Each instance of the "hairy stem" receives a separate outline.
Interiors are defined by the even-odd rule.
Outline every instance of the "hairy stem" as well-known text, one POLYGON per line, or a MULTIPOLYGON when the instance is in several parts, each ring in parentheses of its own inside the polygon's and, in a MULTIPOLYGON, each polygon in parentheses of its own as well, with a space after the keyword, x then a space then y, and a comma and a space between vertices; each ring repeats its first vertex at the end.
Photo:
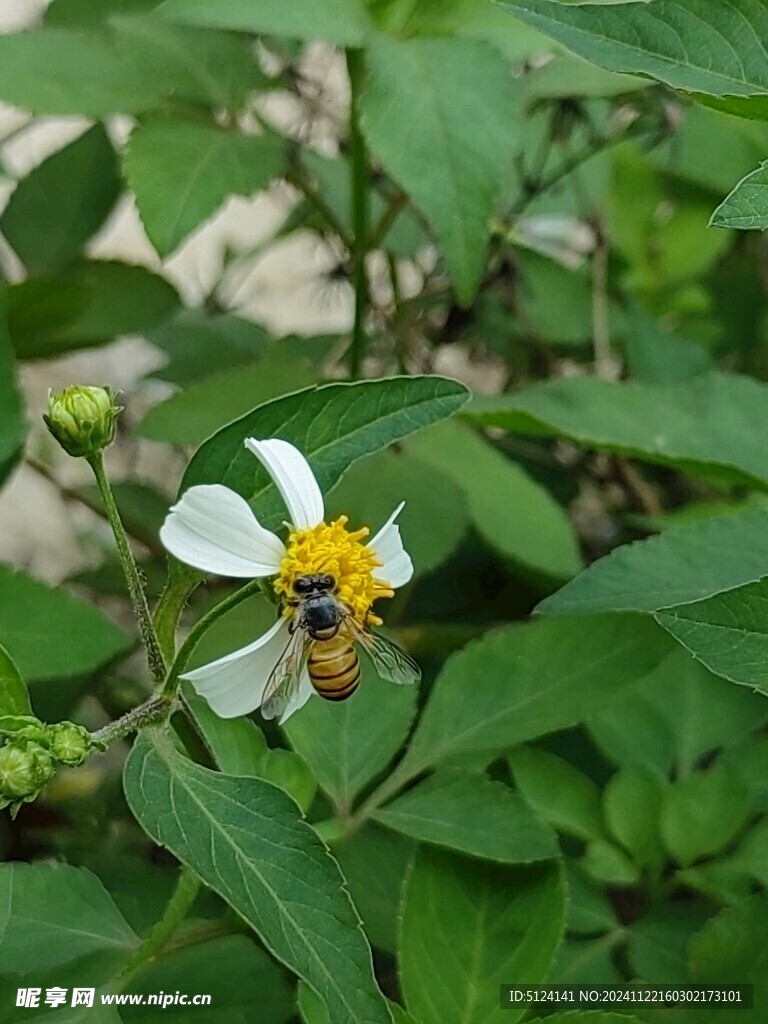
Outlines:
POLYGON ((165 948, 174 934, 187 916, 199 893, 202 885, 201 881, 189 868, 182 866, 173 892, 161 916, 115 980, 115 987, 120 991, 142 967, 155 959, 165 948))
POLYGON ((93 471, 109 523, 112 529, 134 612, 138 622, 141 638, 146 651, 149 668, 153 679, 159 683, 164 679, 166 670, 164 659, 155 632, 141 576, 132 552, 104 467, 102 453, 98 452, 87 459, 93 471))
POLYGON ((359 378, 366 347, 365 321, 369 302, 369 284, 367 276, 366 259, 369 249, 369 190, 368 157, 364 138, 361 131, 359 106, 364 72, 363 51, 347 50, 347 64, 351 93, 349 133, 350 163, 350 220, 352 228, 352 277, 355 294, 354 322, 349 361, 350 374, 353 379, 359 378))
POLYGON ((109 746, 133 732, 137 731, 149 725, 158 724, 168 718, 173 708, 172 701, 163 697, 153 697, 91 735, 94 742, 104 747, 109 746))
POLYGON ((179 683, 179 678, 196 646, 203 635, 219 618, 248 598, 261 592, 261 579, 254 579, 213 608, 196 623, 177 653, 163 685, 160 696, 167 702, 172 702, 175 698, 179 683))

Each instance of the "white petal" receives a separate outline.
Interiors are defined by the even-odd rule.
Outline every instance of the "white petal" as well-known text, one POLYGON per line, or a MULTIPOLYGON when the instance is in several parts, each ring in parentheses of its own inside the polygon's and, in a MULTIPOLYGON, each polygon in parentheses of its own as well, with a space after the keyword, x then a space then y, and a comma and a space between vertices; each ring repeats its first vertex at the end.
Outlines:
POLYGON ((247 438, 244 445, 254 454, 267 469, 285 502, 292 524, 299 529, 314 527, 323 521, 324 515, 323 499, 319 486, 307 461, 300 451, 290 443, 279 439, 260 441, 253 438, 247 438))
POLYGON ((285 723, 289 717, 302 707, 315 692, 308 673, 305 668, 302 676, 299 687, 291 700, 288 704, 279 720, 279 724, 285 723))
POLYGON ((214 711, 223 718, 231 718, 246 714, 260 706, 265 686, 273 669, 289 641, 288 621, 282 617, 264 634, 251 644, 213 662, 184 674, 182 678, 189 680, 197 692, 206 699, 214 711))
POLYGON ((231 577, 253 578, 273 575, 278 571, 286 550, 279 538, 261 526, 244 498, 223 485, 198 485, 187 490, 177 504, 173 506, 160 531, 160 538, 165 548, 182 561, 203 571, 231 577))
POLYGON ((376 555, 383 565, 374 569, 374 578, 378 581, 386 583, 393 588, 401 587, 410 580, 413 574, 413 565, 410 557, 405 550, 401 539, 399 526, 394 523, 406 503, 401 502, 387 522, 367 545, 376 555))

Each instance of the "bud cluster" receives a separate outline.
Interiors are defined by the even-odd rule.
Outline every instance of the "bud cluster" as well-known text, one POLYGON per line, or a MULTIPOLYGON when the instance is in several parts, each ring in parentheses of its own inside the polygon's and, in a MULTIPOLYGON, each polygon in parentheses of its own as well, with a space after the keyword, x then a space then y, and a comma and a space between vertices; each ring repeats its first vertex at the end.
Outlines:
POLYGON ((76 457, 91 457, 111 444, 115 435, 115 425, 122 408, 115 404, 115 395, 109 387, 83 386, 71 386, 56 396, 49 392, 47 413, 42 416, 50 432, 69 455, 76 457))
POLYGON ((98 746, 84 727, 66 721, 47 726, 32 716, 0 716, 0 810, 9 805, 14 816, 22 803, 34 801, 45 784, 51 780, 61 765, 77 766, 83 763, 98 746))

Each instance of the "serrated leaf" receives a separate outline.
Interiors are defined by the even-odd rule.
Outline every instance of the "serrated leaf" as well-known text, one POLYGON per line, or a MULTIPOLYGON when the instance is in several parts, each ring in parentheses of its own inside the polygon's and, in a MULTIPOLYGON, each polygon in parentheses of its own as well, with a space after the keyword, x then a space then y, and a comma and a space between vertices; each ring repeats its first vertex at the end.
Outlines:
POLYGON ((551 753, 532 747, 521 747, 510 754, 508 759, 518 788, 526 800, 541 818, 560 831, 585 839, 604 838, 604 832, 599 791, 595 783, 571 764, 551 753))
POLYGON ((249 196, 267 186, 282 170, 284 145, 276 135, 253 136, 207 124, 157 116, 140 121, 130 136, 124 158, 126 180, 135 195, 138 210, 148 236, 161 257, 166 257, 205 220, 213 214, 230 195, 249 196))
POLYGON ((418 691, 416 686, 395 686, 378 678, 372 665, 365 659, 361 686, 353 697, 339 705, 320 700, 311 700, 300 715, 295 715, 286 723, 284 730, 292 747, 307 762, 320 785, 342 813, 349 813, 357 793, 389 764, 403 743, 415 716, 418 691))
POLYGON ((74 141, 47 158, 18 183, 0 218, 0 229, 30 274, 39 274, 54 270, 66 264, 80 254, 86 242, 101 226, 110 212, 122 188, 115 152, 102 125, 97 124, 74 141))
POLYGON ((768 626, 765 619, 766 603, 768 599, 768 580, 764 579, 699 601, 655 613, 655 618, 666 630, 711 671, 733 682, 753 687, 768 695, 768 626))
POLYGON ((372 945, 395 954, 401 894, 405 877, 414 855, 417 844, 404 836, 369 822, 333 848, 333 852, 341 867, 355 905, 362 919, 364 929, 372 945))
POLYGON ((17 667, 4 647, 0 644, 0 716, 7 715, 31 715, 32 711, 26 686, 22 677, 17 667))
POLYGON ((467 388, 457 382, 441 377, 418 376, 347 384, 333 384, 296 393, 260 406, 216 433, 197 451, 188 466, 180 486, 180 493, 193 485, 203 483, 223 483, 248 498, 264 525, 277 527, 285 517, 283 506, 270 477, 243 445, 244 439, 250 436, 261 438, 279 437, 296 445, 309 461, 322 491, 327 492, 357 459, 374 453, 455 412, 468 398, 467 388))
POLYGON ((640 874, 638 869, 624 851, 617 846, 605 840, 593 840, 587 845, 584 855, 579 862, 581 868, 589 874, 599 883, 611 886, 628 886, 633 885, 639 881, 640 874))
POLYGON ((107 28, 46 28, 0 36, 0 99, 38 114, 63 115, 75 114, 99 118, 115 113, 137 113, 159 106, 171 96, 177 100, 227 107, 236 106, 247 91, 260 83, 259 71, 244 42, 226 34, 174 26, 151 15, 146 17, 125 17, 112 20, 107 28))
POLYGON ((431 428, 407 443, 407 449, 448 476, 464 491, 473 521, 479 533, 498 553, 537 572, 562 579, 570 577, 580 570, 581 560, 573 530, 564 511, 555 501, 546 489, 529 477, 525 470, 494 447, 476 432, 459 423, 449 422, 431 428))
POLYGON ((374 816, 381 823, 414 839, 499 863, 517 864, 556 857, 559 851, 554 833, 533 813, 524 800, 500 782, 454 769, 443 769, 376 812, 374 816))
POLYGON ((620 547, 610 555, 594 563, 581 574, 539 605, 540 612, 557 615, 592 614, 609 611, 632 611, 654 612, 696 602, 757 581, 768 575, 768 511, 758 507, 737 514, 703 520, 670 528, 661 535, 620 547))
POLYGON ((662 631, 637 617, 609 616, 582 620, 538 621, 525 626, 514 626, 491 633, 450 657, 439 674, 404 761, 411 770, 436 764, 458 754, 477 751, 496 752, 581 721, 644 677, 671 648, 662 631))
POLYGON ((400 981, 407 1008, 421 1024, 498 1024, 517 1021, 525 1011, 499 1007, 499 984, 506 979, 525 978, 529 985, 544 981, 561 936, 565 909, 565 894, 560 868, 554 865, 521 868, 488 864, 421 847, 406 885, 399 948, 400 981))
POLYGON ((98 956, 119 964, 122 958, 138 945, 138 938, 122 916, 98 878, 86 869, 62 864, 43 864, 7 863, 0 866, 0 973, 21 974, 58 968, 88 956, 98 956))
POLYGON ((368 80, 361 99, 362 127, 369 144, 388 172, 406 189, 424 213, 438 239, 460 302, 467 305, 475 294, 483 268, 490 218, 505 175, 509 171, 518 136, 512 80, 506 61, 489 46, 472 40, 447 38, 398 41, 379 36, 372 40, 367 50, 368 80))
POLYGON ((248 0, 220 0, 213 6, 205 0, 167 0, 160 7, 161 16, 185 24, 234 30, 308 40, 316 39, 346 45, 360 44, 371 27, 362 0, 323 0, 323 4, 310 0, 293 0, 289 8, 282 0, 261 0, 257 5, 248 0))
POLYGON ((71 596, 61 588, 53 589, 25 574, 0 567, 0 641, 14 660, 24 678, 31 682, 62 678, 89 673, 127 651, 130 646, 130 639, 95 607, 71 596))
POLYGON ((763 430, 768 430, 766 385, 748 377, 711 373, 676 385, 607 382, 588 376, 543 382, 502 396, 483 396, 475 399, 465 415, 484 425, 500 427, 514 433, 565 437, 584 446, 672 466, 685 471, 717 473, 726 480, 765 485, 768 481, 768 454, 758 440, 763 430))
POLYGON ((303 822, 295 802, 275 787, 260 780, 227 776, 204 769, 179 754, 166 734, 145 730, 133 749, 125 768, 125 788, 129 806, 147 833, 186 864, 243 916, 259 935, 268 949, 322 995, 332 1019, 340 1024, 390 1024, 390 1017, 372 976, 371 955, 339 871, 310 826, 303 822))
POLYGON ((503 0, 503 4, 510 13, 547 34, 582 56, 613 71, 646 74, 681 90, 721 96, 747 96, 768 92, 768 56, 761 46, 743 47, 745 28, 758 39, 768 34, 768 12, 761 0, 729 0, 715 4, 708 0, 656 0, 649 4, 624 4, 615 7, 602 5, 574 6, 546 0, 503 0))
POLYGON ((760 167, 744 177, 714 211, 711 221, 712 226, 744 230, 765 230, 768 226, 768 163, 763 163, 760 167))
POLYGON ((170 282, 142 267, 114 262, 83 262, 52 275, 30 278, 9 288, 9 327, 13 346, 19 359, 34 359, 54 357, 76 349, 103 345, 122 335, 143 333, 161 325, 179 308, 179 297, 170 282))

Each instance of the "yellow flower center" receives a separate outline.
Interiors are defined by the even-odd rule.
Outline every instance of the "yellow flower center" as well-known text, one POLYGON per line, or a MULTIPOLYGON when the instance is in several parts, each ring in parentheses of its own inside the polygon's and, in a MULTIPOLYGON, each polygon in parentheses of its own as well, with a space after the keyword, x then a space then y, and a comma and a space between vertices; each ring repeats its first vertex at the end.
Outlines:
MULTIPOLYGON (((291 531, 286 544, 286 553, 282 561, 279 574, 274 582, 275 591, 285 602, 295 597, 294 584, 298 578, 319 573, 331 575, 336 583, 335 594, 360 624, 372 623, 380 624, 382 620, 370 613, 371 606, 377 598, 393 596, 393 590, 383 582, 374 580, 374 570, 383 565, 373 551, 360 542, 369 534, 369 529, 364 527, 356 531, 349 531, 346 526, 349 518, 342 516, 331 523, 321 523, 312 528, 291 531)), ((292 614, 292 609, 286 603, 285 614, 292 614)))

